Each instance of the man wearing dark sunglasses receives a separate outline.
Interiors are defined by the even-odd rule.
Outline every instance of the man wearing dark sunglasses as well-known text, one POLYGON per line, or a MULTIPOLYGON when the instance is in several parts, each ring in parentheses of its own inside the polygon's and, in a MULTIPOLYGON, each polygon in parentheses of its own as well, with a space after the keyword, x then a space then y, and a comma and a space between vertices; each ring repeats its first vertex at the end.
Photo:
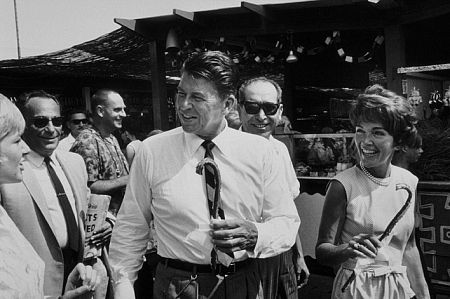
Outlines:
MULTIPOLYGON (((16 184, 5 185, 0 188, 0 201, 21 232, 32 245, 36 252, 45 263, 44 282, 44 295, 53 298, 61 296, 66 281, 70 272, 78 262, 82 262, 84 250, 85 236, 83 222, 87 207, 87 200, 90 194, 86 184, 88 178, 83 159, 77 154, 57 150, 58 143, 62 128, 63 120, 60 114, 60 105, 56 97, 43 91, 39 90, 23 94, 19 98, 18 105, 25 119, 26 125, 22 138, 26 142, 30 149, 23 163, 23 181, 16 184)), ((104 278, 107 272, 100 261, 93 266, 104 278)), ((99 296, 104 296, 106 284, 102 283, 103 288, 98 288, 99 296)))
MULTIPOLYGON (((274 81, 264 77, 260 77, 246 80, 241 86, 239 90, 239 102, 238 109, 243 131, 261 136, 268 139, 273 147, 279 165, 281 165, 284 177, 283 182, 286 182, 287 188, 290 192, 292 196, 292 200, 295 200, 299 194, 300 185, 298 181, 286 146, 272 136, 276 126, 281 120, 283 107, 281 103, 282 91, 279 85, 274 81)), ((298 298, 296 284, 296 279, 299 283, 299 286, 305 285, 309 276, 309 271, 304 260, 302 247, 298 234, 296 240, 296 250, 298 253, 295 259, 296 263, 294 267, 292 249, 274 257, 257 260, 263 287, 264 298, 289 298, 294 299, 298 298)))
POLYGON ((70 151, 71 148, 77 137, 80 133, 89 123, 87 117, 87 115, 85 111, 81 109, 74 109, 76 110, 71 110, 68 114, 67 118, 66 125, 70 132, 66 137, 60 140, 58 147, 58 149, 66 151, 70 151))

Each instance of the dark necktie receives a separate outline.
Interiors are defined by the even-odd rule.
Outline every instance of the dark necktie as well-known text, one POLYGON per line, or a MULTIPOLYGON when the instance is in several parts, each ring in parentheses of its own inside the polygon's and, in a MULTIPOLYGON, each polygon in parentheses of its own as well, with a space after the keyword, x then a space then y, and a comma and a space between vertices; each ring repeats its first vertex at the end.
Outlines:
MULTIPOLYGON (((217 185, 216 179, 214 175, 214 171, 210 164, 205 164, 205 171, 206 191, 208 200, 208 204, 210 212, 210 215, 214 218, 216 218, 215 211, 217 210, 218 217, 221 219, 225 219, 224 212, 221 203, 220 196, 215 197, 216 187, 216 183, 217 185)), ((214 157, 212 153, 212 149, 216 146, 213 142, 209 140, 205 140, 202 145, 205 149, 205 153, 204 157, 214 160, 214 157)))
POLYGON ((52 161, 49 157, 45 157, 44 161, 47 167, 49 174, 51 180, 53 184, 55 190, 66 222, 68 237, 68 247, 75 251, 78 251, 79 247, 78 243, 79 239, 78 227, 76 221, 72 208, 66 194, 62 184, 50 162, 52 161))
MULTIPOLYGON (((210 164, 205 164, 204 169, 205 180, 206 184, 206 192, 208 200, 208 204, 211 217, 215 219, 218 218, 225 219, 224 211, 223 210, 219 192, 216 193, 216 188, 218 184, 217 180, 220 179, 214 175, 214 170, 210 164)), ((205 149, 205 158, 209 158, 214 160, 214 155, 213 157, 212 150, 215 145, 212 141, 206 140, 201 144, 205 149)), ((211 252, 211 264, 213 269, 216 269, 219 261, 218 257, 218 253, 214 247, 211 252)), ((219 252, 223 255, 225 253, 219 252)))

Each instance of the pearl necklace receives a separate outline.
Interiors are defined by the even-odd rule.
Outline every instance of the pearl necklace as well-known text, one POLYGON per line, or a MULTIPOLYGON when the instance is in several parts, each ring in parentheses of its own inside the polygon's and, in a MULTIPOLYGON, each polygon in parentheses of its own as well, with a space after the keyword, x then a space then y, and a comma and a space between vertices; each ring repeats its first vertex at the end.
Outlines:
POLYGON ((360 167, 363 172, 371 181, 380 186, 388 186, 390 183, 390 177, 385 178, 383 179, 377 178, 370 174, 368 170, 364 167, 363 163, 360 160, 360 167))

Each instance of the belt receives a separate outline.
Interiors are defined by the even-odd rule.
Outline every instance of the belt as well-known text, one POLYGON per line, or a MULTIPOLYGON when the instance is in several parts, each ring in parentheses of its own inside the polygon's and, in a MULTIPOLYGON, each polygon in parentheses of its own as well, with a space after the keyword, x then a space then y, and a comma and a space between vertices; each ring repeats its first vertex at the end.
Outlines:
POLYGON ((252 264, 253 259, 245 259, 247 260, 232 263, 227 267, 221 264, 217 265, 217 270, 216 268, 215 272, 210 264, 196 264, 174 259, 167 258, 161 257, 160 263, 165 266, 168 267, 188 272, 197 273, 212 273, 222 275, 227 275, 235 273, 243 269, 252 264))

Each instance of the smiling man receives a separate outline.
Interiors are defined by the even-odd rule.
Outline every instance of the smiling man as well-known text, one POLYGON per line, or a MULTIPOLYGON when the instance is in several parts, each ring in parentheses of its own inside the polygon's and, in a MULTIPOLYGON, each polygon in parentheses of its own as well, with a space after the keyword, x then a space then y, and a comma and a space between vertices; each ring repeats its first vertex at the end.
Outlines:
POLYGON ((299 223, 299 218, 289 192, 280 179, 280 171, 268 141, 259 137, 228 128, 225 118, 235 103, 237 75, 236 68, 231 59, 223 53, 213 51, 194 54, 183 63, 176 101, 176 110, 182 126, 144 140, 140 151, 135 158, 122 208, 119 212, 110 247, 110 258, 116 274, 116 298, 134 298, 132 286, 142 262, 149 237, 149 222, 154 219, 158 251, 162 261, 157 265, 153 298, 258 298, 259 280, 255 259, 273 256, 289 249, 294 242, 299 223), (196 171, 196 166, 206 157, 212 160, 220 171, 220 184, 217 176, 212 179, 206 166, 201 176, 196 171), (221 193, 210 194, 210 187, 221 193))
MULTIPOLYGON (((80 154, 85 161, 88 177, 88 183, 92 193, 99 194, 106 194, 111 196, 111 202, 109 208, 109 212, 114 216, 116 216, 122 202, 125 189, 128 179, 129 167, 126 159, 120 148, 117 140, 112 133, 116 130, 122 127, 122 120, 126 117, 124 100, 117 92, 106 89, 101 89, 94 93, 91 99, 92 118, 93 120, 92 126, 87 128, 80 133, 73 145, 70 151, 80 154)), ((97 244, 97 237, 95 234, 92 241, 97 244)), ((108 221, 114 218, 107 217, 108 221)), ((110 221, 111 226, 114 221, 110 221)))
POLYGON ((60 140, 58 147, 61 150, 70 151, 71 148, 76 139, 81 132, 89 123, 87 117, 87 115, 85 111, 81 109, 75 109, 68 112, 67 118, 66 125, 69 130, 69 135, 64 138, 60 140))
MULTIPOLYGON (((23 182, 0 186, 0 199, 1 203, 22 233, 45 263, 44 284, 44 295, 55 298, 61 295, 66 280, 70 272, 78 262, 82 261, 84 246, 84 229, 83 224, 89 192, 87 185, 87 175, 82 158, 77 154, 56 150, 61 132, 63 120, 60 114, 60 104, 54 96, 43 91, 32 91, 21 96, 18 104, 26 122, 26 126, 22 137, 31 150, 25 157, 23 175, 23 182)), ((104 267, 101 274, 105 275, 104 267)))
MULTIPOLYGON (((287 149, 284 144, 273 137, 272 134, 281 120, 283 108, 281 101, 282 99, 282 90, 278 83, 265 77, 258 77, 247 80, 243 83, 239 89, 239 103, 238 107, 239 117, 242 123, 242 131, 261 136, 268 139, 273 148, 277 162, 282 168, 284 177, 283 181, 287 184, 287 189, 290 191, 292 200, 296 199, 300 192, 300 186, 287 149)), ((298 297, 296 285, 296 274, 295 270, 297 270, 297 280, 300 281, 302 270, 305 274, 303 284, 306 284, 309 275, 309 271, 304 260, 302 247, 299 236, 297 234, 296 243, 297 254, 296 257, 296 265, 293 264, 293 260, 292 249, 274 257, 266 258, 257 260, 264 293, 264 298, 291 298, 295 299, 298 297)))

